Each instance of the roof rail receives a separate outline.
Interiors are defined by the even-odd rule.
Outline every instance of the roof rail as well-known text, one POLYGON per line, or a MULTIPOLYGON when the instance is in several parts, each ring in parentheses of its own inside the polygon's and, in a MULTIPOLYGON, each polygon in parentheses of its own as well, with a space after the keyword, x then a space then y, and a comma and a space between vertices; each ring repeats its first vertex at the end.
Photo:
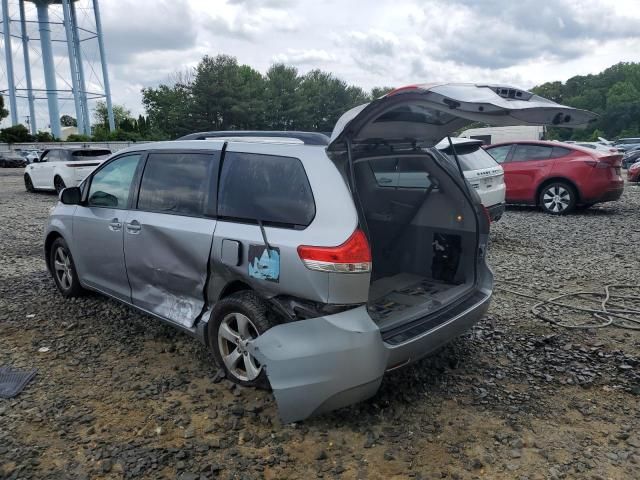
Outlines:
POLYGON ((263 138, 271 138, 294 139, 302 141, 306 145, 320 145, 325 146, 329 144, 329 137, 323 133, 313 132, 291 131, 248 131, 220 131, 200 132, 189 134, 177 139, 180 140, 201 140, 214 139, 220 137, 229 137, 236 138, 240 137, 263 138))

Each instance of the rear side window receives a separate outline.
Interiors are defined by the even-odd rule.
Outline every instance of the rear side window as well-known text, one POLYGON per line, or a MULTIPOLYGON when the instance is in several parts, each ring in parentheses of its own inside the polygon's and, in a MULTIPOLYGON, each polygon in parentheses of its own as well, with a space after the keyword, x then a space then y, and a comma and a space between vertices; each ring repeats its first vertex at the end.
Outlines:
POLYGON ((398 158, 378 158, 369 160, 369 164, 376 179, 378 186, 384 187, 426 189, 430 187, 432 182, 426 168, 425 163, 431 160, 429 157, 402 157, 398 158))
POLYGON ((496 162, 500 163, 504 163, 506 160, 511 148, 511 145, 500 146, 491 148, 486 150, 495 160, 496 162))
POLYGON ((214 213, 207 206, 211 196, 215 197, 215 188, 213 188, 212 175, 213 166, 218 164, 214 160, 213 153, 171 153, 167 152, 157 153, 151 152, 148 156, 141 182, 137 206, 138 210, 193 216, 202 216, 214 213))
POLYGON ((551 158, 559 158, 567 155, 571 153, 572 152, 570 149, 562 147, 556 147, 554 146, 552 150, 551 158))
POLYGON ((93 149, 91 150, 79 150, 71 152, 71 160, 82 160, 87 158, 104 157, 111 155, 111 150, 105 150, 93 149))
POLYGON ((234 152, 226 152, 219 182, 218 211, 219 216, 243 220, 259 221, 286 226, 309 226, 315 215, 315 204, 307 176, 300 160, 296 158, 234 152))
POLYGON ((517 144, 515 147, 514 153, 511 161, 518 161, 545 160, 550 158, 552 150, 552 148, 545 146, 538 145, 517 144))

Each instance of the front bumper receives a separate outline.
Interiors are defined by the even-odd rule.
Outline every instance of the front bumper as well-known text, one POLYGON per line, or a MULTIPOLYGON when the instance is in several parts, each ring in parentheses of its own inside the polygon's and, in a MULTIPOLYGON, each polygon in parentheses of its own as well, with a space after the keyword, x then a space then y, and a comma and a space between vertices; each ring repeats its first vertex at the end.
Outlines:
POLYGON ((418 360, 463 333, 482 318, 490 305, 491 289, 478 289, 463 301, 455 304, 445 311, 420 319, 387 332, 380 332, 378 326, 373 322, 364 306, 336 314, 276 326, 260 336, 250 346, 251 351, 265 367, 277 402, 280 416, 284 423, 302 420, 310 416, 352 404, 369 398, 377 392, 385 372, 418 360))

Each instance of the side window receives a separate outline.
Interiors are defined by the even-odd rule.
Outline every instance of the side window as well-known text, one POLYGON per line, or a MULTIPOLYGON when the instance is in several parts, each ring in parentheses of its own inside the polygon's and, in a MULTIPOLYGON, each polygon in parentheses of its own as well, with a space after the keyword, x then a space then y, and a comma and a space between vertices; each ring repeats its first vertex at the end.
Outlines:
POLYGON ((560 147, 554 146, 552 150, 551 158, 558 158, 563 157, 571 153, 571 150, 563 147, 560 147))
POLYGON ((552 147, 538 145, 516 144, 514 152, 512 159, 514 161, 527 161, 546 160, 550 158, 552 150, 552 147))
POLYGON ((40 160, 38 160, 42 163, 51 161, 49 160, 51 153, 50 149, 49 151, 44 152, 41 156, 40 160))
POLYGON ((121 157, 108 164, 95 173, 90 183, 88 198, 88 206, 93 207, 102 207, 122 209, 126 209, 128 205, 131 184, 141 156, 140 154, 134 154, 121 157))
POLYGON ((502 163, 506 162, 506 160, 511 149, 511 145, 505 145, 486 149, 487 153, 489 153, 498 163, 502 163))
POLYGON ((233 152, 226 152, 220 178, 220 189, 218 197, 218 214, 223 217, 266 222, 291 226, 309 226, 315 215, 315 205, 310 185, 302 163, 296 158, 233 152))
POLYGON ((150 152, 143 173, 138 200, 137 209, 163 213, 171 213, 198 216, 215 213, 215 210, 211 211, 207 206, 210 197, 215 198, 215 189, 212 185, 212 173, 219 162, 214 161, 214 153, 190 153, 150 152))
POLYGON ((374 174, 377 184, 382 187, 398 187, 399 173, 397 167, 398 163, 397 159, 393 158, 379 158, 370 160, 369 163, 374 174))

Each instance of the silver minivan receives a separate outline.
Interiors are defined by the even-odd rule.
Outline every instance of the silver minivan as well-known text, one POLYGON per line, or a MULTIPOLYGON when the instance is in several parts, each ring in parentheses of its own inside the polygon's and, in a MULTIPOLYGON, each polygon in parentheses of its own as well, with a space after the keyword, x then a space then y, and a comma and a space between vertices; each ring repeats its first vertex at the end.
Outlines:
POLYGON ((468 84, 416 85, 395 90, 381 98, 348 111, 338 120, 330 140, 320 134, 291 133, 260 133, 199 134, 185 140, 137 145, 114 154, 78 187, 64 189, 45 229, 45 253, 48 267, 61 293, 68 298, 88 289, 101 292, 178 327, 205 342, 232 382, 273 389, 283 422, 292 422, 374 396, 385 372, 414 362, 471 327, 488 309, 494 279, 485 259, 490 219, 458 167, 434 147, 445 136, 476 120, 496 125, 543 124, 571 127, 588 123, 594 114, 562 106, 517 88, 468 84))

